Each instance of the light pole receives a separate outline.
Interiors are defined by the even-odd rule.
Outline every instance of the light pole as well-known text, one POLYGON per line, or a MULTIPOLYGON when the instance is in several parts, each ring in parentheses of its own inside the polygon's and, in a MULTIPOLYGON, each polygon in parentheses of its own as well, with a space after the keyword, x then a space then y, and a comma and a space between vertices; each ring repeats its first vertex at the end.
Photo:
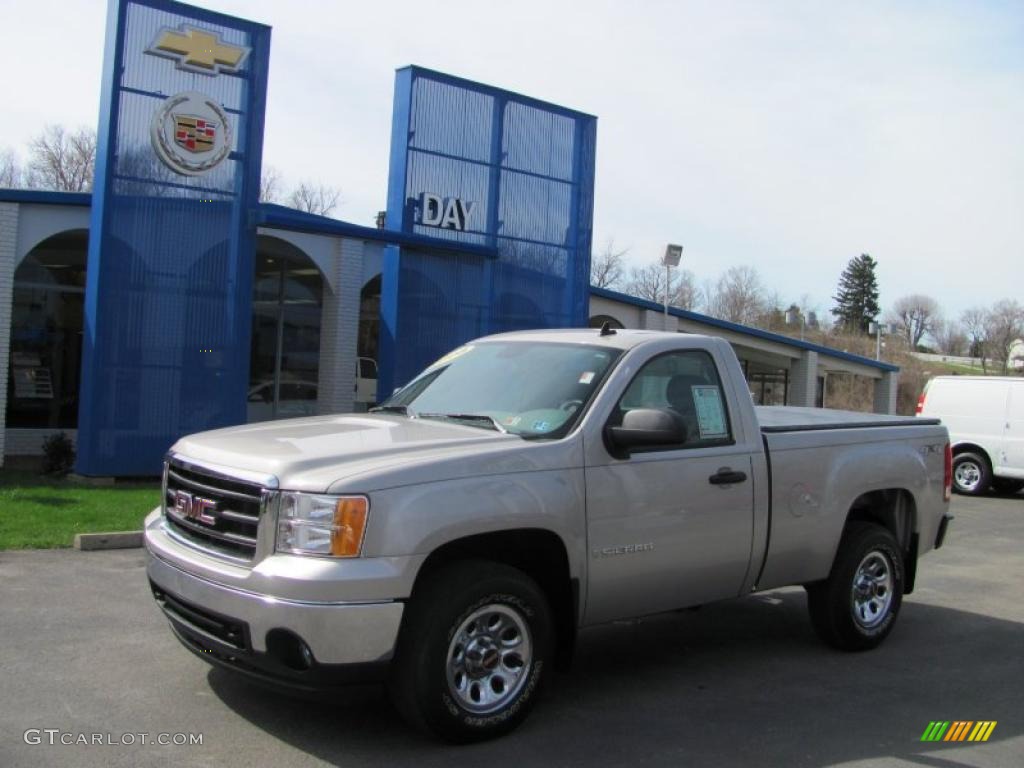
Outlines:
POLYGON ((876 337, 876 360, 880 360, 881 346, 881 338, 883 334, 887 330, 885 325, 875 320, 870 322, 869 327, 869 333, 874 333, 876 337))
POLYGON ((662 262, 666 269, 666 281, 664 297, 664 328, 667 332, 669 328, 669 310, 670 272, 671 268, 679 265, 682 256, 683 246, 675 244, 667 244, 662 262))

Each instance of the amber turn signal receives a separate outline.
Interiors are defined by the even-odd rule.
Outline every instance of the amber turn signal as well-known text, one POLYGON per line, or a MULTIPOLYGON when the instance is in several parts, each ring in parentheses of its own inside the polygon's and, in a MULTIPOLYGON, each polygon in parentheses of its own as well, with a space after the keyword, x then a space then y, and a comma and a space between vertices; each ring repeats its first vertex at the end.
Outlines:
POLYGON ((334 524, 331 534, 331 554, 340 557, 354 557, 360 555, 368 514, 368 500, 364 497, 342 497, 336 504, 334 516, 334 524))

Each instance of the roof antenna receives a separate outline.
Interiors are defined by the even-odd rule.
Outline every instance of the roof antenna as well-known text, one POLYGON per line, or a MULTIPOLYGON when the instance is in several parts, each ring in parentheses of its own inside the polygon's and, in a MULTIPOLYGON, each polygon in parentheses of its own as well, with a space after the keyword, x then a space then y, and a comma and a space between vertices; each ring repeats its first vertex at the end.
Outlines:
POLYGON ((602 337, 608 336, 616 334, 616 330, 612 327, 611 322, 606 320, 601 326, 599 335, 602 337))

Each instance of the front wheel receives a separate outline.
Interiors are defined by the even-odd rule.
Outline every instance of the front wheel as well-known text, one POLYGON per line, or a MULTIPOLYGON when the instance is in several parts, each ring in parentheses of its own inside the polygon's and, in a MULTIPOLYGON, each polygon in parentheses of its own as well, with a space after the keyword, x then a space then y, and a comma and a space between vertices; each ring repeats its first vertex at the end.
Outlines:
POLYGON ((889 530, 876 524, 854 520, 845 529, 829 578, 807 587, 808 606, 813 625, 819 637, 827 643, 842 650, 857 651, 870 649, 879 645, 893 629, 901 606, 904 586, 903 557, 895 538, 889 530))
POLYGON ((534 581, 522 571, 497 563, 470 561, 449 565, 431 576, 413 596, 401 631, 389 684, 392 700, 408 721, 449 741, 460 743, 489 739, 507 733, 519 725, 533 706, 547 675, 553 648, 552 620, 546 597, 534 581))
POLYGON ((977 454, 968 452, 955 455, 953 462, 953 489, 959 493, 967 495, 979 495, 985 493, 991 484, 992 478, 987 459, 977 454))

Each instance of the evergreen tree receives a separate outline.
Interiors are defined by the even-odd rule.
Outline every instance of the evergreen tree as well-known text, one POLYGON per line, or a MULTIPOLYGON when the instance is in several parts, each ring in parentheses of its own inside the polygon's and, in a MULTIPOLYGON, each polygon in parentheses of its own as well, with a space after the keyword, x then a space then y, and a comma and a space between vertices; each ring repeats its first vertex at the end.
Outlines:
POLYGON ((878 316, 880 309, 878 304, 879 292, 875 270, 877 263, 869 254, 863 254, 850 260, 840 278, 837 294, 833 298, 836 304, 831 312, 848 331, 867 333, 869 323, 878 316))

